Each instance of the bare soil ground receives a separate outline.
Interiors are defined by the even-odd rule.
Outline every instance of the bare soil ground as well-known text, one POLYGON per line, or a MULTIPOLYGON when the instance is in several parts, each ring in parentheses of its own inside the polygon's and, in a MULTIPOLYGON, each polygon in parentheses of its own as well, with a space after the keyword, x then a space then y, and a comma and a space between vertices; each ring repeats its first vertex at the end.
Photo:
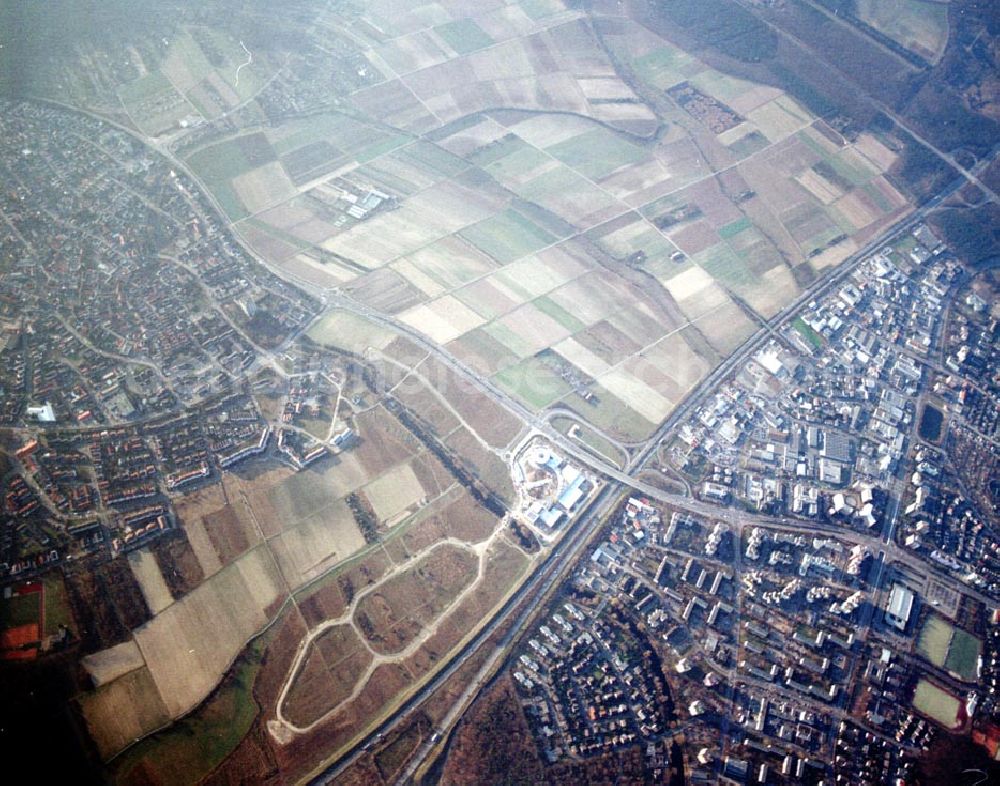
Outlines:
POLYGON ((227 504, 223 508, 203 516, 202 520, 207 534, 223 565, 228 564, 245 552, 256 538, 248 529, 247 522, 243 522, 232 504, 227 504))
POLYGON ((339 569, 331 576, 325 579, 313 590, 299 600, 298 605, 308 625, 312 627, 326 620, 340 617, 346 610, 348 605, 359 590, 376 581, 387 571, 391 563, 385 552, 380 550, 369 553, 362 559, 343 569, 339 569))
POLYGON ((363 599, 355 612, 354 620, 375 650, 382 653, 394 653, 403 649, 475 578, 477 564, 475 556, 467 551, 451 546, 443 546, 436 549, 406 572, 394 578, 363 599))
POLYGON ((159 538, 151 547, 158 563, 162 574, 175 600, 181 598, 201 583, 205 578, 203 570, 183 530, 177 529, 166 537, 159 538))
POLYGON ((111 646, 127 639, 131 630, 148 621, 152 616, 138 584, 125 558, 121 557, 84 572, 71 572, 66 577, 66 590, 74 617, 77 621, 83 652, 88 653, 111 646))

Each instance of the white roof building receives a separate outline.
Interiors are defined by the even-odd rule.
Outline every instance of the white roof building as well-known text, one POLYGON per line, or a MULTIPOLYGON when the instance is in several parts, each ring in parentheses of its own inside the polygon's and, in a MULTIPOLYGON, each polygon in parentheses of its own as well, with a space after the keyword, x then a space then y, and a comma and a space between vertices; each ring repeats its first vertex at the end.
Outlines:
POLYGON ((886 619, 889 624, 901 631, 905 630, 913 608, 915 597, 913 592, 899 583, 895 583, 889 597, 886 608, 886 619))

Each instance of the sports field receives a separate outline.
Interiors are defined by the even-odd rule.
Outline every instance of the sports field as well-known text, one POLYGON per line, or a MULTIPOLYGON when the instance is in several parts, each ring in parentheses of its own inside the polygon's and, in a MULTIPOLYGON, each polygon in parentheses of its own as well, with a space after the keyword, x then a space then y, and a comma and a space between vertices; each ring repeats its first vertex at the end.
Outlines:
POLYGON ((964 630, 954 626, 939 615, 932 613, 921 629, 917 643, 917 651, 937 667, 943 668, 965 681, 975 681, 978 671, 978 662, 982 649, 982 642, 976 637, 964 630))
POLYGON ((930 682, 922 679, 918 682, 913 699, 913 707, 919 712, 931 718, 949 730, 958 728, 960 724, 958 717, 961 704, 959 699, 930 682))

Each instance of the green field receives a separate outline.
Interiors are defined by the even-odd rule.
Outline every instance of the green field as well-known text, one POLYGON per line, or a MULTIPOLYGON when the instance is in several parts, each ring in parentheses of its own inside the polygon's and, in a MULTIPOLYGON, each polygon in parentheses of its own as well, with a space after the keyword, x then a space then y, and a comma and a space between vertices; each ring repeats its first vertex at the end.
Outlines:
POLYGON ((556 374, 546 362, 536 357, 530 357, 502 371, 493 378, 496 383, 534 409, 539 410, 548 406, 573 390, 561 377, 556 374))
POLYGON ((392 156, 418 165, 422 169, 443 178, 451 178, 455 177, 468 168, 468 164, 462 159, 431 143, 420 140, 398 151, 392 156))
POLYGON ((447 23, 434 28, 435 32, 458 54, 463 55, 487 47, 496 42, 484 32, 474 20, 466 18, 447 23))
POLYGON ((738 256, 726 243, 720 243, 694 256, 693 260, 717 281, 727 287, 736 290, 757 284, 757 278, 743 259, 738 256))
POLYGON ((824 342, 823 337, 811 327, 800 317, 796 317, 792 323, 792 327, 797 331, 816 349, 820 349, 824 342))
POLYGON ((231 184, 232 179, 269 161, 274 160, 275 154, 263 134, 258 133, 234 138, 199 149, 187 157, 187 162, 214 195, 228 215, 234 220, 242 219, 248 215, 231 184))
POLYGON ((340 148, 352 140, 358 141, 358 147, 363 146, 364 140, 370 140, 371 132, 365 124, 338 114, 326 113, 318 113, 307 117, 289 120, 282 125, 279 134, 274 134, 273 147, 277 155, 285 155, 295 150, 313 143, 324 141, 340 148))
POLYGON ((981 652, 981 641, 964 630, 956 628, 952 637, 944 666, 949 671, 959 675, 966 682, 976 681, 978 674, 978 662, 981 652))
POLYGON ((56 633, 61 625, 72 627, 72 616, 64 584, 61 577, 53 574, 45 577, 43 581, 44 587, 44 626, 43 635, 50 635, 56 633))
POLYGON ((120 86, 119 91, 119 96, 127 108, 164 94, 176 92, 168 79, 161 72, 151 72, 138 79, 120 86))
POLYGON ((692 56, 681 50, 670 47, 664 47, 648 53, 633 60, 632 65, 644 82, 661 89, 665 89, 683 81, 702 67, 692 56))
POLYGON ((977 668, 982 646, 979 639, 966 631, 953 625, 937 614, 932 614, 921 628, 917 643, 917 651, 935 666, 956 674, 964 681, 974 681, 977 677, 977 668))
POLYGON ((954 629, 944 618, 933 613, 926 621, 920 631, 917 642, 917 651, 934 665, 939 667, 943 666, 946 660, 950 643, 954 629))
POLYGON ((602 128, 596 128, 547 148, 552 155, 590 179, 601 179, 621 168, 644 160, 648 157, 645 150, 622 139, 609 130, 602 128))
POLYGON ((542 296, 533 301, 533 305, 541 311, 552 318, 561 325, 574 333, 585 329, 586 325, 553 300, 546 296, 542 296))
POLYGON ((861 20, 906 48, 928 59, 933 59, 942 49, 948 38, 948 5, 930 0, 857 0, 857 14, 861 20))
POLYGON ((525 173, 549 163, 551 159, 542 152, 518 139, 518 143, 503 143, 504 155, 483 166, 485 170, 495 177, 502 180, 518 177, 525 173))
POLYGON ((553 244, 557 239, 546 232, 515 211, 510 209, 486 219, 463 230, 458 234, 489 256, 505 264, 553 244))
POLYGON ((15 627, 40 621, 40 593, 31 593, 0 600, 0 629, 15 627))
POLYGON ((589 403, 573 392, 564 399, 564 403, 586 420, 613 438, 619 437, 627 441, 637 441, 648 438, 657 426, 626 405, 625 403, 597 383, 591 386, 597 398, 597 403, 589 403))
POLYGON ((401 133, 397 133, 382 137, 361 149, 355 156, 356 160, 360 163, 365 163, 401 147, 411 141, 411 136, 401 133))
POLYGON ((921 679, 917 685, 913 700, 913 705, 916 710, 936 721, 948 729, 955 729, 958 725, 957 718, 960 706, 960 700, 928 681, 921 679))
POLYGON ((723 226, 717 230, 720 237, 727 240, 738 235, 751 227, 752 223, 749 218, 744 217, 723 226))

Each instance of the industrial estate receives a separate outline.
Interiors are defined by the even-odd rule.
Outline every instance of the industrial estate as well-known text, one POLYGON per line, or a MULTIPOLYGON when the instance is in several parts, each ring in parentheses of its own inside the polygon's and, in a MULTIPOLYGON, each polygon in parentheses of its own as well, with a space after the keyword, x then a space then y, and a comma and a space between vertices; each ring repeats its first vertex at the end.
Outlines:
POLYGON ((144 14, 116 1, 84 18, 69 0, 57 0, 58 25, 27 8, 0 13, 20 37, 0 40, 0 735, 6 751, 48 752, 54 778, 86 783, 439 783, 900 784, 983 783, 1000 778, 1000 151, 996 11, 974 0, 900 0, 894 14, 867 0, 509 0, 410 2, 179 3, 144 14))

